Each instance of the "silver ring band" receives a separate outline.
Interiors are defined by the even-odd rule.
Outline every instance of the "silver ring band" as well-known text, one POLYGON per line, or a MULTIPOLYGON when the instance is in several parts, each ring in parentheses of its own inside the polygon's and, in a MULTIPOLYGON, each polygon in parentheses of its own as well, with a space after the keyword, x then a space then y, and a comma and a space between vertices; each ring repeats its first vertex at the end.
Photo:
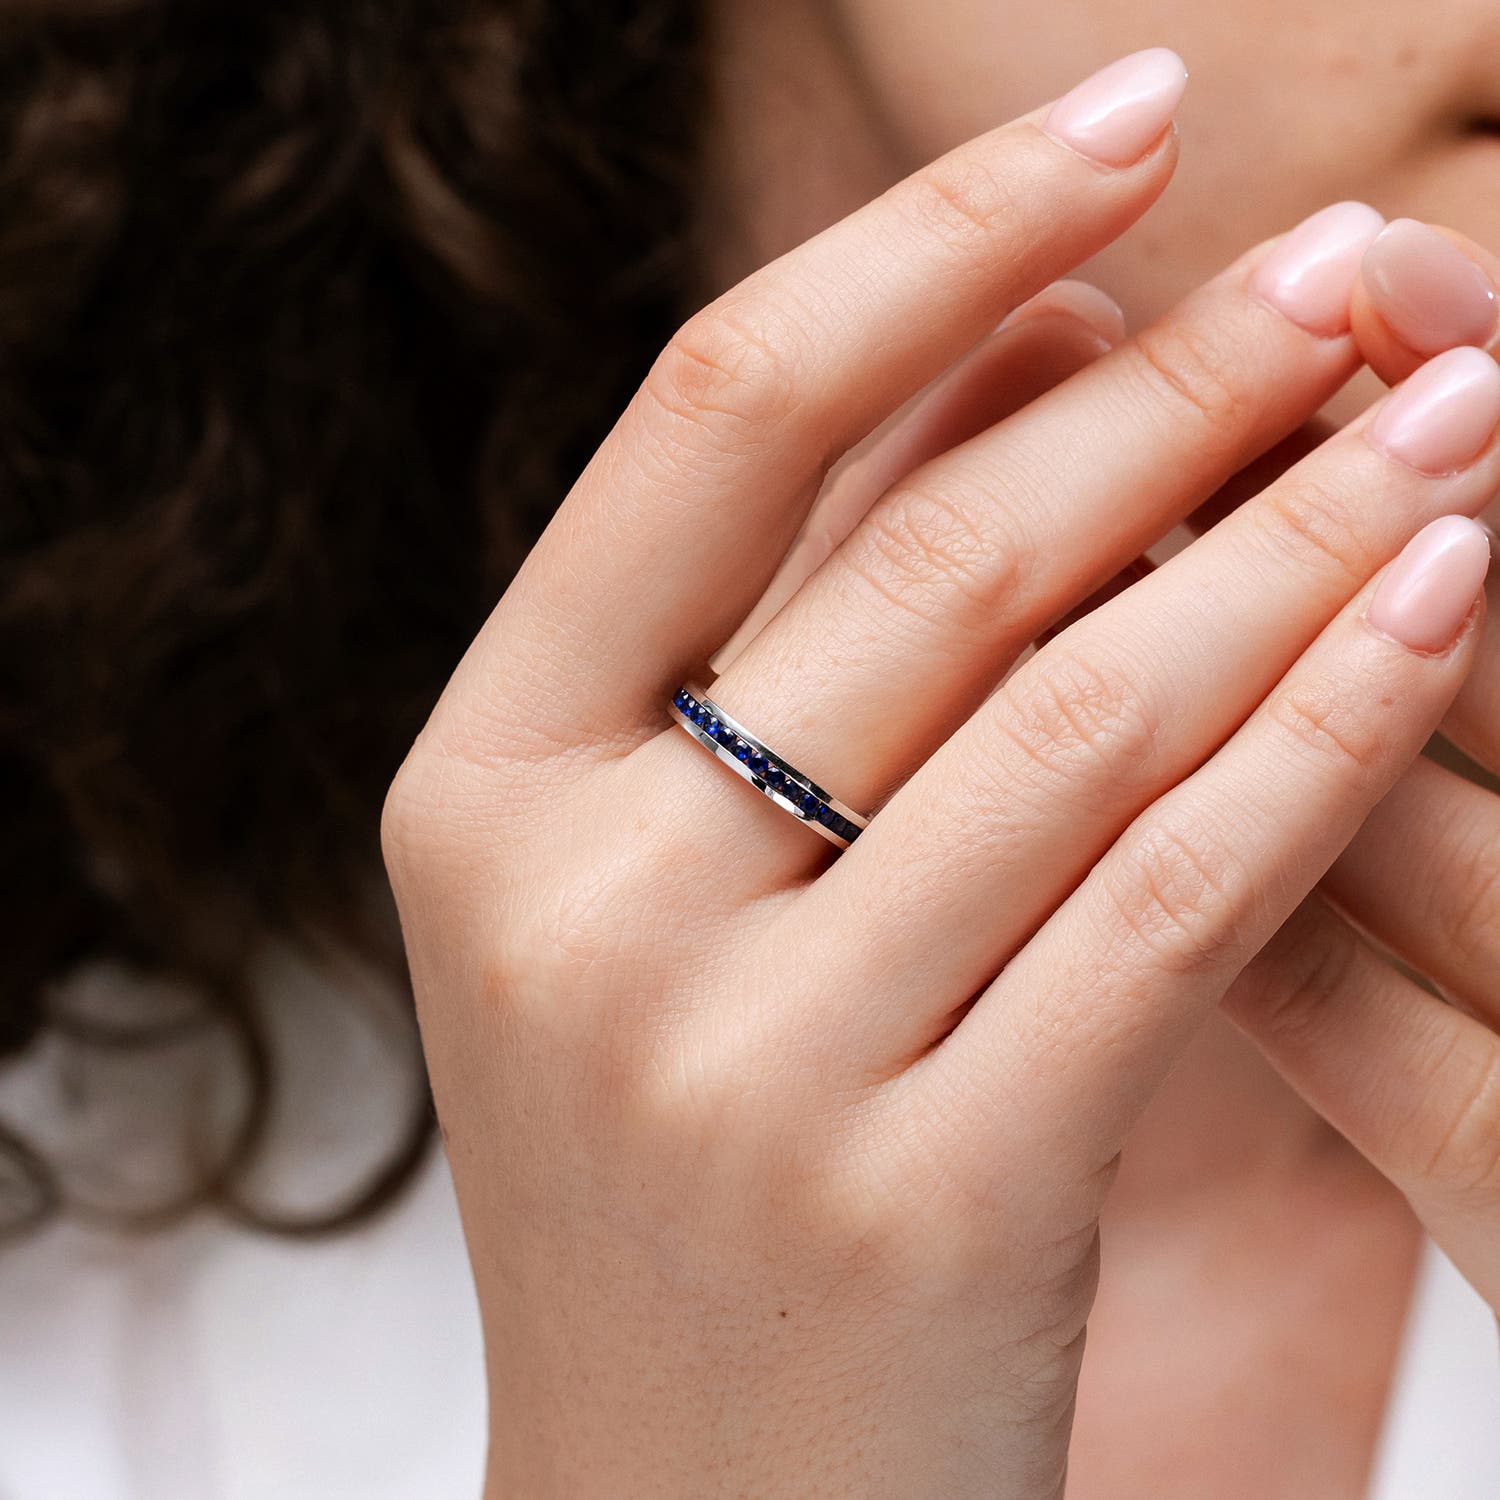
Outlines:
POLYGON ((870 821, 805 776, 719 707, 694 681, 681 686, 670 702, 674 718, 695 740, 780 807, 803 822, 841 849, 849 846, 870 821))

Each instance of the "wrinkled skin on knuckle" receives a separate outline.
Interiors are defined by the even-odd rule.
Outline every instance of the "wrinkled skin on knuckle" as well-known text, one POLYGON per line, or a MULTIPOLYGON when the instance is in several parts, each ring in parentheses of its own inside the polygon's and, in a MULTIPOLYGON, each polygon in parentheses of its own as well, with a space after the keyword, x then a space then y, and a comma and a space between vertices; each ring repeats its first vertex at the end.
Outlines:
POLYGON ((1446 1196, 1486 1212, 1500 1211, 1500 1044, 1492 1036, 1480 1037, 1468 1032, 1445 1053, 1435 1071, 1442 1091, 1433 1096, 1446 1099, 1435 1134, 1418 1166, 1418 1181, 1435 1184, 1446 1196))
POLYGON ((1143 697, 1139 683, 1146 674, 1135 671, 1095 643, 1089 646, 1067 632, 1043 648, 1026 668, 1016 674, 1001 688, 995 722, 1006 738, 1064 789, 1075 785, 1090 802, 1100 776, 1133 781, 1148 769, 1155 755, 1158 716, 1143 697))
POLYGON ((1180 444, 1187 436, 1217 452, 1238 449, 1246 426, 1253 427, 1266 396, 1255 391, 1242 365, 1242 352, 1216 323, 1178 317, 1146 327, 1122 348, 1129 350, 1144 398, 1180 444))
POLYGON ((1491 975, 1489 998, 1500 1004, 1500 846, 1486 830, 1449 829, 1448 867, 1436 887, 1448 895, 1435 904, 1443 941, 1471 972, 1491 975))
POLYGON ((1038 231, 1026 229, 1036 218, 1017 174, 1025 170, 1024 162, 1004 162, 996 151, 982 153, 971 149, 955 151, 926 165, 906 183, 901 199, 904 215, 920 237, 936 241, 961 261, 992 260, 999 242, 1005 243, 1012 256, 1025 257, 1038 231))
POLYGON ((1237 951, 1240 920, 1253 903, 1253 888, 1242 865, 1231 851, 1233 843, 1214 829, 1211 818, 1189 828, 1180 816, 1171 821, 1153 820, 1128 836, 1119 859, 1112 859, 1103 866, 1109 907, 1125 946, 1145 952, 1154 968, 1175 974, 1217 970, 1225 955, 1237 951))
POLYGON ((973 498, 947 491, 936 481, 902 486, 876 504, 848 539, 840 563, 873 594, 880 609, 894 608, 924 629, 941 622, 945 631, 982 641, 995 633, 999 612, 1027 567, 1022 544, 999 535, 990 525, 981 525, 972 515, 973 498))
POLYGON ((750 294, 738 289, 691 316, 676 332, 648 371, 641 391, 679 436, 734 453, 752 452, 764 445, 809 395, 807 373, 810 362, 809 333, 798 325, 797 313, 765 292, 750 294))
POLYGON ((1257 540, 1279 577, 1289 563, 1301 572, 1313 565, 1321 577, 1335 577, 1351 595, 1363 585, 1370 571, 1366 550, 1360 541, 1358 523, 1360 496, 1331 477, 1307 473, 1291 476, 1265 490, 1254 502, 1257 540))
POLYGON ((1338 921, 1319 926, 1278 954, 1274 965, 1253 960, 1235 983, 1251 993, 1259 1029, 1275 1036, 1288 1037, 1320 1031, 1337 1000, 1358 977, 1362 956, 1361 941, 1346 923, 1338 921))
POLYGON ((1300 674, 1275 689, 1266 703, 1266 715, 1292 750, 1313 760, 1321 770, 1341 784, 1360 785, 1378 766, 1386 738, 1383 722, 1369 710, 1381 686, 1362 673, 1351 683, 1346 666, 1341 673, 1300 674))

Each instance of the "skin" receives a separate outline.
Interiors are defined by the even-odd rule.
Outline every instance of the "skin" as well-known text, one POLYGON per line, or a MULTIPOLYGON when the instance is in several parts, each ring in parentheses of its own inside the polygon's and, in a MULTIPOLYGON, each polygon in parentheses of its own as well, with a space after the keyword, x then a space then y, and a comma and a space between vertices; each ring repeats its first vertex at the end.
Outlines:
MULTIPOLYGON (((1168 38, 1189 56, 1194 81, 1178 115, 1190 147, 1169 192, 1141 225, 1079 268, 1123 302, 1132 327, 1144 324, 1242 247, 1338 197, 1360 197, 1388 213, 1428 219, 1500 284, 1500 264, 1482 242, 1500 239, 1500 200, 1493 193, 1500 97, 1489 66, 1500 32, 1493 6, 1305 8, 1261 3, 1247 26, 1243 10, 1170 4, 1054 7, 1016 28, 1003 8, 956 0, 918 9, 887 0, 845 0, 831 8, 773 1, 769 11, 728 0, 718 7, 721 111, 706 199, 709 290, 719 288, 1005 112, 1124 50, 1168 38)), ((1258 1495, 1276 1490, 1361 1495, 1410 1293, 1417 1232, 1405 1198, 1292 1090, 1227 1018, 1211 1017, 1138 1125, 1107 1213, 1112 1272, 1092 1316, 1069 1494, 1258 1495), (1166 1213, 1184 1246, 1165 1292, 1159 1224, 1166 1213), (1183 1414, 1177 1441, 1162 1444, 1155 1416, 1166 1408, 1183 1414), (1229 1432, 1275 1430, 1277 1444, 1227 1442, 1229 1432), (1334 1351, 1320 1366, 1307 1360, 1317 1347, 1334 1351)), ((1479 805, 1448 783, 1393 803, 1356 845, 1368 868, 1329 884, 1381 893, 1352 903, 1376 929, 1400 927, 1404 957, 1432 972, 1433 933, 1471 968, 1499 961, 1500 912, 1486 868, 1497 838, 1493 800, 1479 805), (1411 910, 1410 839, 1421 833, 1424 900, 1411 910)), ((1367 365, 1288 448, 1293 457, 1411 373, 1421 359, 1392 334, 1360 281, 1352 296, 1354 331, 1367 365)), ((1500 718, 1500 650, 1488 647, 1443 730, 1472 760, 1435 741, 1438 759, 1484 780, 1500 718)), ((837 482, 822 496, 794 553, 726 656, 770 616, 873 496, 837 482)), ((1245 490, 1207 505, 1195 531, 1208 525, 1245 490)))
MULTIPOLYGON (((1474 1013, 1440 1006, 1363 948, 1312 889, 1333 865, 1348 904, 1393 902, 1391 840, 1410 858, 1412 831, 1455 800, 1410 769, 1429 732, 1451 712, 1493 749, 1480 604, 1441 652, 1410 651, 1364 617, 1380 569, 1435 514, 1477 512, 1500 483, 1495 441, 1441 476, 1394 461, 1369 440, 1369 417, 1271 471, 1220 528, 1120 592, 1115 575, 1277 439, 1299 431, 1373 351, 1379 334, 1312 337, 1248 294, 1264 245, 1228 259, 1144 337, 1105 352, 1075 327, 1030 403, 965 399, 962 370, 933 387, 1003 315, 1058 277, 1122 251, 1128 226, 1154 202, 1176 165, 1176 136, 1103 174, 1037 129, 1038 114, 963 147, 826 235, 731 286, 680 332, 591 465, 462 664, 393 787, 383 830, 484 1316, 493 1410, 489 1493, 1060 1495, 1088 1325, 1091 1365, 1107 1385, 1128 1307, 1096 1306, 1100 1220, 1109 1201, 1128 1258, 1194 1292, 1171 1258, 1191 1244, 1244 1277, 1312 1259, 1290 1230, 1321 1215, 1316 1243, 1328 1290, 1351 1266, 1399 1310, 1391 1250, 1417 1214, 1479 1288, 1500 1298, 1499 1108, 1475 1083, 1496 1039, 1471 976, 1440 974, 1474 1013), (784 609, 718 661, 716 695, 852 803, 881 806, 869 831, 835 862, 823 845, 663 724, 662 699, 731 638, 802 529, 833 456, 869 443, 863 480, 845 485, 847 529, 784 609), (1019 455, 1073 454, 1004 504, 994 481, 1019 455), (1304 1091, 1306 1103, 1216 1017, 1226 1008, 1304 1091), (997 687, 1020 651, 1088 599, 1079 617, 997 687), (1314 505, 1330 548, 1284 528, 1314 505)), ((1138 1375, 1136 1420, 1203 1418, 1209 1439, 1158 1475, 1085 1383, 1069 1493, 1355 1494, 1366 1464, 1395 1318, 1382 1328, 1347 1297, 1341 1363, 1372 1374, 1327 1398, 1332 1368, 1306 1368, 1301 1413, 1276 1407, 1295 1344, 1249 1318, 1218 1355, 1244 1355, 1276 1378, 1218 1406, 1169 1356, 1163 1378, 1138 1375)), ((744 68, 735 10, 723 17, 727 118, 746 133, 721 142, 715 276, 880 189, 935 117, 817 136, 861 158, 848 172, 811 160, 798 181, 828 188, 761 213, 736 163, 797 122, 754 104, 775 68, 744 68)), ((903 48, 898 7, 848 17, 843 49, 809 12, 773 29, 802 80, 830 86, 795 94, 850 127, 888 98, 944 92, 910 78, 884 92, 872 57, 920 68, 916 39, 903 48)), ((992 344, 968 390, 1025 383, 992 344)), ((1033 303, 1014 340, 1063 316, 1033 303)))

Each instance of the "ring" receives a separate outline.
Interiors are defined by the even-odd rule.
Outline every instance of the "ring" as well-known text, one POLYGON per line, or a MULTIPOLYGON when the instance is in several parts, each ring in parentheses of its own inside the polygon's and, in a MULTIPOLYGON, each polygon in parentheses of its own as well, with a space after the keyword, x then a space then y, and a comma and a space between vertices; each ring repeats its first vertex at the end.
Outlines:
POLYGON ((839 848, 847 848, 871 820, 837 799, 800 772, 715 704, 695 682, 680 687, 670 703, 675 719, 698 742, 777 805, 811 827, 839 848))

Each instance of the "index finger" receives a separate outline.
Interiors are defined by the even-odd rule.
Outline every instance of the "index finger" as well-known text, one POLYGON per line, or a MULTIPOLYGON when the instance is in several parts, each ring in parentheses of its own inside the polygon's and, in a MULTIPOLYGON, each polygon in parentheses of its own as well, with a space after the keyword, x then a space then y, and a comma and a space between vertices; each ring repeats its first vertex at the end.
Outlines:
POLYGON ((486 759, 593 743, 618 751, 662 728, 666 695, 725 640, 763 592, 831 463, 970 347, 1007 312, 1117 237, 1161 193, 1176 161, 1171 119, 1187 78, 1182 61, 1167 49, 1151 49, 1117 61, 1056 102, 959 146, 715 299, 677 332, 553 519, 458 669, 433 718, 447 748, 486 759))

